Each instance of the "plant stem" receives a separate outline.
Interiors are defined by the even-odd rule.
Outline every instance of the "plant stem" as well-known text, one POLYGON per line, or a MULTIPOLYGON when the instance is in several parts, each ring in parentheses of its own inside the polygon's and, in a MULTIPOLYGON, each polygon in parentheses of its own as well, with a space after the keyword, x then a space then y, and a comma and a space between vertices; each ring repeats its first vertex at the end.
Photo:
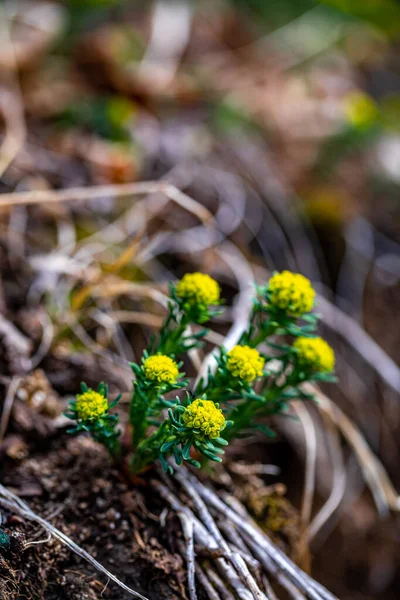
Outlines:
POLYGON ((168 422, 165 420, 155 432, 146 439, 142 439, 142 440, 137 447, 133 458, 131 464, 132 471, 135 473, 139 473, 150 464, 154 462, 157 458, 161 447, 168 435, 168 422))
POLYGON ((262 326, 258 334, 252 340, 250 339, 248 343, 249 346, 255 348, 260 344, 268 337, 274 334, 279 327, 279 325, 276 321, 272 321, 268 320, 262 326))

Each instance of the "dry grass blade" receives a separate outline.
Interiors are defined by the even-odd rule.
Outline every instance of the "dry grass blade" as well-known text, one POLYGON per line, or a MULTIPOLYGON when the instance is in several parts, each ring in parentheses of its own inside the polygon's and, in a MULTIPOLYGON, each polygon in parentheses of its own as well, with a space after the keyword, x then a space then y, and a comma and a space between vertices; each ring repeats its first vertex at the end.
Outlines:
POLYGON ((343 411, 321 392, 308 385, 307 389, 315 393, 317 397, 319 410, 324 411, 328 418, 332 420, 355 453, 361 468, 365 481, 371 492, 374 498, 378 511, 383 514, 387 513, 389 509, 396 511, 400 511, 400 498, 393 485, 383 465, 370 449, 365 439, 356 425, 345 415, 343 411))
MULTIPOLYGON (((339 507, 344 495, 346 488, 347 476, 342 449, 340 443, 340 437, 338 429, 332 417, 328 417, 327 413, 330 409, 327 405, 327 410, 322 411, 321 415, 325 423, 324 432, 327 442, 332 465, 333 477, 331 493, 325 503, 314 517, 306 532, 307 540, 309 544, 315 540, 320 532, 329 521, 339 507)), ((313 543, 313 548, 315 551, 315 543, 313 543)))
POLYGON ((0 426, 0 445, 2 444, 8 425, 14 401, 21 379, 20 377, 13 377, 9 385, 7 392, 1 417, 0 426))
POLYGON ((46 203, 55 203, 75 201, 83 201, 94 200, 105 197, 114 199, 147 194, 163 193, 171 200, 186 210, 194 215, 205 224, 209 225, 213 223, 214 219, 210 211, 186 194, 167 182, 159 181, 150 181, 146 182, 142 182, 122 184, 114 184, 101 186, 81 187, 58 190, 36 190, 24 192, 7 193, 0 196, 0 207, 46 203))
POLYGON ((301 508, 301 517, 303 524, 307 525, 311 519, 313 501, 315 486, 315 477, 317 446, 317 441, 315 428, 313 420, 306 406, 300 402, 294 402, 292 406, 300 421, 303 427, 306 447, 306 457, 305 480, 301 508))
POLYGON ((20 354, 29 362, 27 357, 30 353, 32 349, 32 341, 26 337, 17 329, 13 323, 0 314, 0 335, 4 337, 7 346, 9 346, 13 348, 20 354))
POLYGON ((400 395, 400 368, 388 355, 364 330, 357 322, 320 295, 318 297, 318 309, 321 314, 323 322, 330 328, 341 335, 352 347, 374 370, 387 385, 400 395))
POLYGON ((10 48, 9 54, 11 59, 10 69, 7 73, 7 86, 0 86, 0 110, 4 119, 6 128, 6 135, 0 150, 0 178, 14 159, 24 144, 26 136, 26 132, 23 103, 18 78, 18 68, 14 48, 9 29, 9 21, 5 4, 0 7, 0 39, 3 48, 10 48))
POLYGON ((59 540, 71 550, 78 555, 87 561, 96 569, 104 573, 109 579, 113 581, 125 591, 131 595, 142 600, 149 600, 149 599, 130 588, 121 581, 96 560, 88 553, 62 532, 56 528, 50 523, 32 511, 28 505, 12 492, 0 484, 0 503, 22 516, 39 524, 48 532, 59 540))

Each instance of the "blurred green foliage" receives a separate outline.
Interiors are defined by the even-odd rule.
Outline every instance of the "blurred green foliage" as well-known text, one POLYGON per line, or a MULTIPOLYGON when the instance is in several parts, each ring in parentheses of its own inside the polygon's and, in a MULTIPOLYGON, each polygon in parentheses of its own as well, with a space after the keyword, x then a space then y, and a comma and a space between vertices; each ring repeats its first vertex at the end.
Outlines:
POLYGON ((322 3, 330 6, 344 13, 368 22, 377 27, 389 35, 396 35, 400 33, 400 5, 394 0, 322 0, 322 3))
POLYGON ((123 142, 130 142, 129 124, 135 113, 135 105, 127 99, 121 96, 112 96, 110 97, 97 97, 88 99, 72 104, 58 116, 57 121, 61 126, 66 128, 77 127, 84 127, 104 138, 114 141, 123 142))
POLYGON ((389 130, 396 132, 400 132, 400 94, 392 94, 385 97, 382 103, 381 110, 382 108, 382 119, 384 127, 389 130))
POLYGON ((212 125, 218 132, 225 133, 239 132, 244 134, 258 131, 260 128, 252 117, 247 114, 245 108, 225 101, 222 101, 215 104, 211 116, 212 125))
POLYGON ((230 0, 233 4, 245 11, 255 18, 260 18, 273 27, 281 26, 308 11, 318 6, 325 5, 327 9, 327 18, 335 13, 341 14, 344 19, 355 19, 364 21, 378 28, 388 35, 394 36, 400 33, 400 4, 394 0, 274 0, 230 0), (330 12, 332 8, 334 12, 330 12))

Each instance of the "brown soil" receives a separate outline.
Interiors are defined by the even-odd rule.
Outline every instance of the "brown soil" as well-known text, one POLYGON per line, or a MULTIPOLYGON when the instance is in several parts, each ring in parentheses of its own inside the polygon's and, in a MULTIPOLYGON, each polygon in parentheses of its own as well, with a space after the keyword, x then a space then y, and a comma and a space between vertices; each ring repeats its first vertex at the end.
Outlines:
MULTIPOLYGON (((175 546, 180 534, 179 522, 171 515, 167 515, 164 527, 160 526, 160 514, 164 507, 149 487, 132 486, 111 463, 104 449, 85 437, 69 438, 62 437, 48 453, 32 455, 18 466, 6 463, 3 482, 13 488, 31 507, 79 544, 109 570, 134 589, 153 598, 184 599, 185 571, 181 556, 177 552, 175 546)), ((0 584, 0 599, 65 600, 93 600, 99 598, 122 600, 133 597, 111 583, 107 584, 106 578, 56 540, 23 549, 22 538, 28 542, 47 538, 47 534, 38 527, 10 514, 5 514, 5 529, 11 536, 11 548, 1 556, 0 571, 3 578, 0 584)))

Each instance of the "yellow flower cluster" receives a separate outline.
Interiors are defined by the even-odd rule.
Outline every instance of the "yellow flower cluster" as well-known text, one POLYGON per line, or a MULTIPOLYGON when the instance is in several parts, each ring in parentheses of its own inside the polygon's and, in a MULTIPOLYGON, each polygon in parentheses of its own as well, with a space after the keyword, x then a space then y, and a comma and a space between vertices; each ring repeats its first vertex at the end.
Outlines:
POLYGON ((108 401, 102 394, 91 389, 77 396, 75 407, 76 414, 78 418, 84 420, 97 419, 103 416, 108 409, 108 401))
POLYGON ((298 317, 305 313, 309 312, 313 307, 315 296, 315 291, 312 286, 310 280, 300 274, 293 273, 285 270, 272 276, 269 282, 269 295, 271 304, 276 307, 285 310, 292 316, 298 317))
POLYGON ((148 357, 144 362, 142 367, 145 375, 148 380, 162 384, 163 383, 175 383, 179 375, 179 368, 175 361, 166 355, 159 354, 148 357))
POLYGON ((221 431, 225 428, 226 422, 222 412, 215 403, 209 400, 200 399, 196 399, 187 407, 182 415, 182 420, 185 426, 191 428, 199 430, 206 436, 212 439, 219 438, 221 431))
POLYGON ((208 275, 202 273, 196 272, 185 274, 183 277, 177 284, 176 289, 176 293, 178 297, 192 305, 199 305, 206 306, 218 304, 220 299, 220 288, 217 282, 208 275))
POLYGON ((354 127, 359 128, 369 127, 377 121, 379 114, 378 108, 374 101, 365 93, 359 91, 355 91, 347 94, 344 99, 344 112, 347 119, 354 127))
POLYGON ((258 377, 262 376, 265 362, 264 358, 259 353, 257 350, 248 346, 243 346, 237 345, 228 352, 227 368, 233 376, 249 383, 253 381, 258 377))
POLYGON ((335 359, 334 351, 326 341, 319 337, 314 338, 298 337, 292 346, 297 350, 298 361, 301 366, 317 371, 324 372, 329 372, 334 369, 335 359))

